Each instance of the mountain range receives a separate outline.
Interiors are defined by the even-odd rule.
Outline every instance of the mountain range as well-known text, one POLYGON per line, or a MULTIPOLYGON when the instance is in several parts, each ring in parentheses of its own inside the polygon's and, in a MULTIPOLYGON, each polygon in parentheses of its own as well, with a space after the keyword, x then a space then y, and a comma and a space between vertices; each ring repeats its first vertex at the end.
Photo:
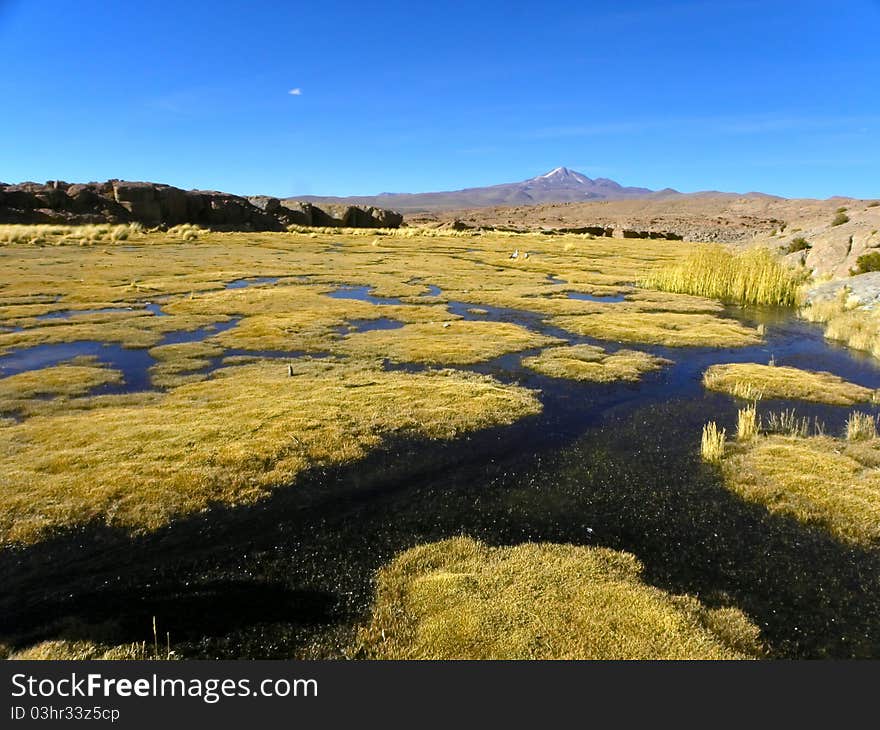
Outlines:
POLYGON ((606 178, 593 179, 565 167, 557 167, 549 172, 520 182, 508 183, 450 191, 417 193, 382 193, 371 196, 333 197, 321 196, 295 196, 287 199, 317 203, 336 203, 387 208, 405 212, 435 211, 500 206, 524 206, 551 203, 580 202, 655 197, 678 194, 675 190, 668 189, 657 191, 639 187, 625 187, 613 180, 606 178))

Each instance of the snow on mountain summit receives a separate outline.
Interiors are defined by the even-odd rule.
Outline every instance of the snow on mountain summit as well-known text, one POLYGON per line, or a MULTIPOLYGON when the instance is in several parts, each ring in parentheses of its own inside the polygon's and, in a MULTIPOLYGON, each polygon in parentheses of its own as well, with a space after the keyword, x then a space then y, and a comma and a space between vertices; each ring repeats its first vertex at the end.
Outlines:
POLYGON ((323 198, 315 196, 303 196, 300 200, 316 202, 348 202, 364 205, 374 205, 402 210, 433 210, 513 205, 534 205, 548 203, 583 202, 593 200, 605 200, 648 196, 653 192, 647 188, 625 187, 614 181, 606 178, 593 179, 561 165, 541 175, 518 182, 505 183, 476 188, 466 188, 458 190, 421 193, 384 193, 379 196, 357 196, 349 198, 323 198))
POLYGON ((542 175, 532 178, 532 181, 548 181, 564 183, 573 182, 588 184, 591 182, 589 178, 566 167, 557 167, 552 170, 542 175))

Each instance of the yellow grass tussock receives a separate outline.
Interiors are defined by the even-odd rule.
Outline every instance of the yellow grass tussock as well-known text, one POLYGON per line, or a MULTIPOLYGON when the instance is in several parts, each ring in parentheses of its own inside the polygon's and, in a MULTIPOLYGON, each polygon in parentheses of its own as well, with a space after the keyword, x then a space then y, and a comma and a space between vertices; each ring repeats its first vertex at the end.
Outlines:
POLYGON ((846 437, 848 441, 872 440, 877 438, 877 417, 861 412, 852 412, 849 417, 846 426, 846 437))
POLYGON ((360 633, 361 651, 368 658, 393 659, 493 659, 749 659, 761 655, 758 628, 734 608, 709 609, 690 596, 672 595, 644 583, 641 564, 633 555, 608 549, 568 545, 527 543, 513 547, 490 547, 468 538, 455 538, 407 550, 379 572, 371 623, 360 633))
POLYGON ((661 345, 672 347, 740 347, 759 343, 761 339, 756 330, 748 327, 735 320, 699 313, 648 312, 635 314, 624 310, 614 310, 598 314, 556 317, 551 320, 552 324, 575 333, 604 340, 661 345))
POLYGON ((720 462, 724 455, 725 451, 725 446, 726 430, 718 428, 716 423, 713 421, 706 424, 703 429, 701 440, 701 455, 704 460, 708 462, 715 463, 720 462))
POLYGON ((762 365, 754 363, 713 364, 704 374, 703 381, 706 388, 726 393, 745 400, 759 400, 765 398, 793 399, 847 406, 872 401, 876 395, 874 390, 846 381, 832 373, 803 370, 791 367, 762 365))
POLYGON ((766 506, 770 511, 788 516, 826 530, 842 541, 873 547, 880 544, 880 441, 870 431, 876 424, 871 418, 869 427, 855 441, 823 435, 764 435, 733 445, 722 461, 722 471, 725 485, 743 498, 766 506))
POLYGON ((742 441, 749 441, 757 436, 760 429, 760 424, 755 403, 744 408, 739 409, 737 419, 737 440, 742 441))
POLYGON ((523 359, 523 365, 540 373, 554 377, 594 382, 611 382, 617 380, 638 381, 644 373, 655 371, 670 363, 668 360, 639 351, 627 350, 619 350, 613 353, 608 353, 600 347, 588 345, 549 347, 537 355, 523 359))

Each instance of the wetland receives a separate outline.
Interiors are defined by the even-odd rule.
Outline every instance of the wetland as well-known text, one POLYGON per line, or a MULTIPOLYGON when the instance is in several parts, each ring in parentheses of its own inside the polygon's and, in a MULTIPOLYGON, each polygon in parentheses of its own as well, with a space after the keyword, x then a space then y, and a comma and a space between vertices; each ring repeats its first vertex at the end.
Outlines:
POLYGON ((0 561, 5 579, 0 599, 0 640, 12 655, 100 656, 151 639, 153 618, 177 656, 193 658, 554 657, 876 657, 880 652, 880 567, 876 437, 845 439, 853 409, 876 420, 880 365, 873 357, 835 343, 791 306, 739 305, 704 295, 647 288, 633 282, 660 282, 695 245, 686 242, 596 239, 583 235, 461 233, 420 238, 410 233, 352 231, 335 233, 203 233, 185 242, 154 232, 134 233, 121 245, 18 244, 0 247, 4 276, 0 292, 0 561), (788 411, 821 426, 821 434, 768 433, 733 444, 721 464, 700 458, 701 431, 710 420, 734 437, 740 412, 751 404, 762 423, 788 411), (621 639, 605 630, 616 623, 643 627, 621 639), (551 622, 562 606, 577 635, 551 622), (529 605, 547 630, 530 633, 529 605), (676 626, 665 643, 650 626, 676 626), (509 643, 497 638, 512 625, 509 643))

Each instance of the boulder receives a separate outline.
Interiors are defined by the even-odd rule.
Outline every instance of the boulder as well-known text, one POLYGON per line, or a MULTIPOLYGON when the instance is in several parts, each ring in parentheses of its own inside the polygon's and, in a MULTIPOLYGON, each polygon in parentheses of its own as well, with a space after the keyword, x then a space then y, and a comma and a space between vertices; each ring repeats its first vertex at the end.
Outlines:
POLYGON ((47 187, 40 191, 33 194, 41 203, 40 207, 55 210, 68 210, 72 208, 72 201, 61 187, 47 187))
POLYGON ((162 211, 157 195, 156 186, 150 183, 138 182, 114 181, 113 192, 114 200, 130 212, 133 219, 149 225, 157 225, 161 222, 162 211))
POLYGON ((399 212, 388 209, 374 207, 370 207, 369 210, 373 219, 377 222, 378 226, 384 228, 398 228, 402 225, 404 218, 399 212))
POLYGON ((282 206, 281 219, 284 225, 291 225, 310 226, 315 225, 314 220, 314 207, 311 203, 305 202, 293 202, 282 206))
POLYGON ((12 185, 4 188, 4 205, 11 208, 15 208, 23 210, 36 209, 41 207, 41 202, 36 195, 23 186, 12 185))
POLYGON ((847 304, 852 307, 873 307, 880 302, 880 272, 869 272, 862 274, 814 286, 807 291, 805 298, 807 304, 833 300, 841 296, 845 292, 847 304))
POLYGON ((254 196, 246 198, 250 203, 262 211, 271 215, 275 215, 281 213, 282 206, 280 200, 277 198, 266 196, 254 196))
POLYGON ((190 222, 188 216, 188 202, 186 192, 180 189, 169 186, 157 188, 162 222, 167 225, 175 225, 183 223, 190 222))

